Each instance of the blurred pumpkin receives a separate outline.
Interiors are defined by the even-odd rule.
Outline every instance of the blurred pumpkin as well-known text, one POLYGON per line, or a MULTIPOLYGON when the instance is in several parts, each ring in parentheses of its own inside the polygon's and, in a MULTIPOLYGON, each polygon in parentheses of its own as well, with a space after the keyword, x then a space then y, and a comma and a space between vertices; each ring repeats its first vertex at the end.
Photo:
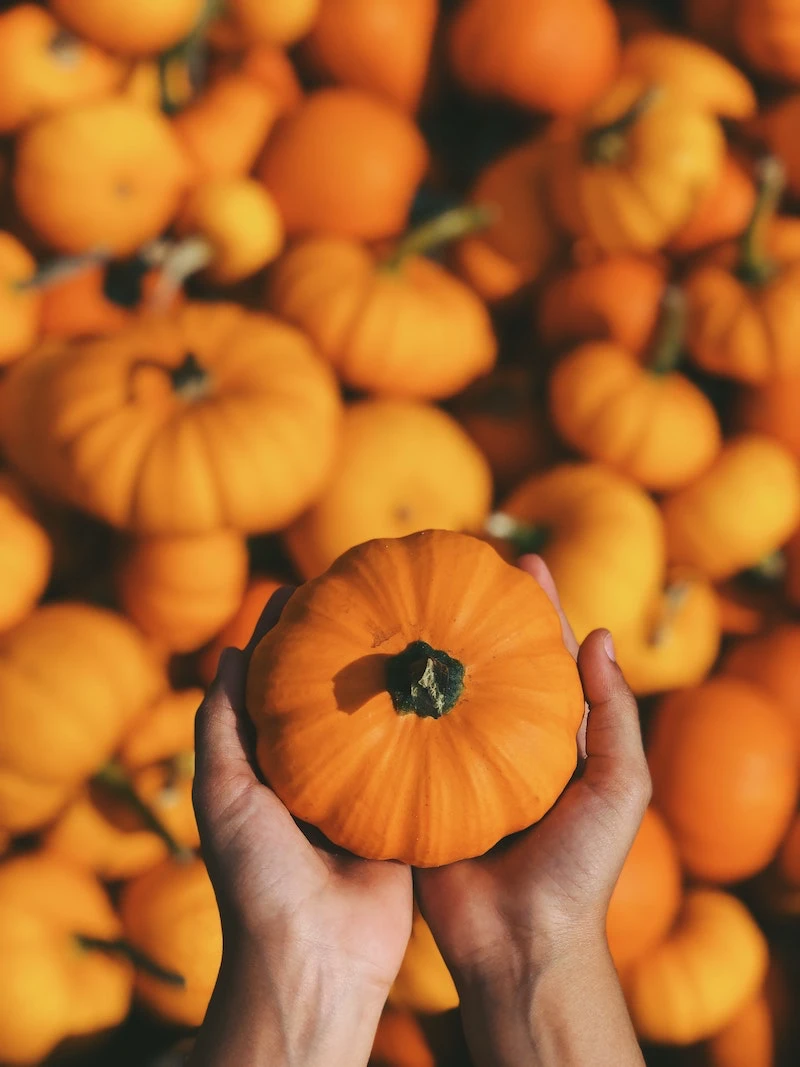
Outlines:
POLYGON ((250 640, 257 624, 268 602, 274 593, 287 584, 279 579, 267 577, 253 577, 244 593, 236 612, 211 643, 199 660, 199 670, 201 679, 206 685, 210 685, 216 674, 221 653, 227 647, 244 648, 250 640))
POLYGON ((417 110, 426 78, 438 13, 438 0, 322 0, 318 15, 303 45, 304 54, 310 61, 314 70, 340 83, 372 92, 411 112, 417 110))
POLYGON ((775 854, 791 820, 797 800, 798 768, 795 728, 788 714, 765 692, 744 681, 723 674, 696 687, 670 693, 658 704, 646 748, 653 782, 653 802, 666 819, 677 844, 685 870, 696 878, 723 884, 747 878, 764 868, 775 854))
POLYGON ((35 278, 37 267, 35 259, 13 235, 0 231, 0 364, 14 360, 25 354, 38 338, 41 326, 42 302, 41 294, 36 286, 31 284, 35 278))
POLYGON ((419 1020, 412 1012, 399 1010, 387 1006, 382 1013, 378 1025, 369 1062, 369 1067, 437 1067, 437 1062, 419 1020))
POLYGON ((302 577, 311 578, 323 573, 345 550, 375 537, 399 537, 424 529, 479 531, 488 513, 492 491, 490 470, 482 454, 454 419, 433 406, 410 401, 368 400, 350 405, 346 410, 339 449, 327 485, 312 507, 284 531, 284 541, 302 577))
POLYGON ((585 237, 605 252, 649 252, 661 248, 685 225, 710 189, 718 182, 725 157, 725 138, 717 119, 669 85, 626 75, 592 103, 591 107, 575 120, 564 120, 553 128, 549 183, 551 202, 561 223, 576 236, 585 237))
POLYGON ((734 1019, 736 1015, 758 992, 766 974, 768 955, 766 940, 744 905, 730 894, 711 889, 693 888, 686 892, 682 908, 675 925, 666 938, 623 974, 623 987, 636 1032, 644 1039, 672 1045, 687 1045, 711 1036, 734 1019))
POLYGON ((775 1059, 774 1022, 768 998, 763 992, 747 1002, 723 1028, 709 1039, 706 1048, 709 1067, 774 1067, 775 1059))
POLYGON ((609 948, 617 970, 621 972, 654 949, 668 933, 678 914, 682 899, 682 875, 676 846, 664 821, 653 807, 648 807, 614 889, 607 912, 606 931, 609 948))
POLYGON ((497 356, 497 345, 488 311, 476 293, 423 253, 440 241, 481 221, 481 212, 466 208, 452 210, 412 231, 389 256, 379 257, 361 244, 342 238, 309 238, 294 245, 278 263, 270 279, 268 305, 277 315, 304 330, 347 386, 382 396, 411 399, 435 399, 455 395, 477 376, 490 370, 497 356))
POLYGON ((126 69, 123 64, 92 45, 72 35, 46 10, 32 3, 22 3, 0 13, 0 134, 13 133, 41 116, 108 95, 121 84, 126 69))
POLYGON ((415 193, 427 167, 428 153, 424 140, 412 120, 397 108, 362 91, 349 88, 329 88, 310 93, 297 108, 279 119, 256 172, 275 199, 289 234, 315 232, 370 240, 396 235, 404 229, 415 193))
POLYGON ((121 924, 100 884, 92 876, 44 851, 16 857, 0 865, 0 950, 4 963, 0 976, 0 1059, 4 1064, 31 1065, 41 1063, 65 1037, 95 1034, 122 1022, 129 1010, 133 984, 133 968, 122 956, 99 947, 104 943, 112 945, 120 939, 121 924))
POLYGON ((748 64, 761 73, 796 84, 800 81, 800 4, 795 0, 736 0, 733 10, 733 30, 738 48, 748 64))
POLYGON ((797 753, 800 759, 800 687, 797 683, 797 671, 800 660, 800 625, 786 621, 765 632, 739 642, 733 646, 723 660, 722 669, 725 674, 740 678, 759 686, 777 702, 794 726, 797 753))
POLYGON ((166 1022, 195 1028, 202 1023, 218 973, 222 952, 222 935, 216 899, 204 865, 200 859, 187 863, 167 861, 126 884, 120 899, 120 912, 126 937, 133 946, 166 970, 182 975, 185 983, 182 988, 168 984, 140 971, 136 977, 136 995, 145 1006, 166 1022))
POLYGON ((313 26, 320 8, 320 0, 226 0, 226 13, 246 42, 267 42, 272 44, 289 45, 305 36, 313 26))
POLYGON ((776 376, 757 386, 742 391, 734 416, 738 429, 773 436, 800 461, 800 420, 797 416, 800 409, 800 371, 790 376, 776 376))
POLYGON ((666 531, 668 556, 671 562, 695 569, 714 579, 722 579, 755 565, 786 542, 800 523, 800 475, 796 461, 777 441, 765 435, 745 434, 728 440, 713 464, 691 483, 665 497, 661 506, 666 531))
POLYGON ((29 503, 20 489, 8 475, 0 473, 0 631, 5 631, 22 622, 28 615, 44 592, 50 576, 53 552, 49 536, 35 516, 29 503))
POLYGON ((798 123, 800 123, 800 92, 791 95, 783 96, 763 109, 754 122, 750 124, 751 130, 765 145, 771 154, 780 160, 784 166, 789 190, 795 197, 800 195, 800 143, 797 136, 798 123))
POLYGON ((154 239, 173 217, 186 190, 191 168, 166 119, 149 108, 120 97, 74 107, 37 121, 20 134, 17 144, 13 180, 15 196, 20 212, 41 238, 63 253, 101 251, 120 256, 131 254, 147 241, 154 239))
MULTIPOLYGON (((798 530, 784 548, 782 553, 785 565, 784 591, 790 603, 795 606, 800 605, 800 530, 798 530)), ((780 567, 780 555, 778 561, 780 567)))
POLYGON ((240 72, 255 80, 268 90, 276 102, 279 114, 292 110, 299 105, 303 97, 303 89, 291 60, 284 49, 268 43, 257 43, 247 48, 245 52, 236 54, 235 61, 240 72))
POLYGON ((445 1012, 456 1008, 459 1003, 459 996, 449 971, 439 951, 430 928, 419 911, 415 909, 411 935, 404 958, 388 997, 388 1003, 394 1007, 424 1014, 445 1012))
POLYGON ((719 243, 739 237, 745 230, 754 210, 756 199, 755 186, 749 174, 733 154, 729 151, 725 158, 718 182, 708 190, 707 194, 696 206, 695 210, 686 223, 670 241, 669 250, 679 256, 686 256, 703 250, 719 243))
POLYGON ((604 0, 467 0, 453 16, 448 31, 448 48, 451 65, 459 81, 477 95, 499 97, 538 111, 567 114, 582 110, 605 89, 616 71, 619 59, 618 27, 612 7, 604 0))
POLYGON ((800 814, 796 814, 781 845, 777 859, 777 868, 781 878, 791 888, 800 890, 800 814))
POLYGON ((77 34, 114 53, 129 56, 155 55, 168 50, 188 36, 203 12, 204 0, 137 0, 134 6, 124 0, 49 0, 49 6, 60 20, 77 34))
POLYGON ((576 769, 576 733, 583 717, 583 696, 574 660, 564 645, 558 616, 544 591, 527 573, 505 563, 491 547, 477 538, 442 530, 427 530, 398 539, 372 540, 345 553, 323 576, 295 590, 276 627, 261 639, 250 660, 245 703, 257 731, 256 759, 271 787, 295 816, 316 826, 332 841, 366 859, 399 859, 414 866, 437 866, 482 854, 502 838, 537 821, 550 809, 576 769), (388 789, 388 769, 403 767, 388 789), (295 683, 304 678, 303 696, 295 683), (350 802, 357 787, 359 803, 350 802))
POLYGON ((683 0, 682 12, 688 28, 695 34, 722 51, 730 51, 735 45, 732 28, 734 4, 737 0, 683 0))

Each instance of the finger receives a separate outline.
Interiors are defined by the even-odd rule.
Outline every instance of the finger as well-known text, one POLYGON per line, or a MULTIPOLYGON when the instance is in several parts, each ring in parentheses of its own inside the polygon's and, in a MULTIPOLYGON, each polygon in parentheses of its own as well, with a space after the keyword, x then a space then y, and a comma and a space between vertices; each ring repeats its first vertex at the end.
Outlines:
POLYGON ((283 586, 272 595, 266 605, 256 625, 253 633, 244 651, 248 661, 255 648, 264 636, 277 624, 284 609, 295 589, 293 586, 283 586))
POLYGON ((252 773, 237 709, 244 709, 246 666, 246 655, 237 648, 227 648, 221 653, 217 674, 198 710, 195 719, 195 782, 200 787, 210 781, 246 768, 252 773))
POLYGON ((573 656, 573 658, 577 658, 579 645, 569 622, 562 607, 554 579, 544 560, 539 555, 529 554, 521 557, 518 561, 519 568, 532 576, 544 591, 555 608, 559 616, 564 644, 573 656))

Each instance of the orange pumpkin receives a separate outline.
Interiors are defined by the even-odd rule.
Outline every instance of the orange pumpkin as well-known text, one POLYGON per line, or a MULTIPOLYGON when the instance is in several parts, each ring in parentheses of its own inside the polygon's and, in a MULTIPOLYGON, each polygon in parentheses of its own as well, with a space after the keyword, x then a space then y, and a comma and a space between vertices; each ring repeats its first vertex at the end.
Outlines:
POLYGON ((212 682, 216 674, 220 656, 223 650, 228 647, 244 648, 248 643, 263 612, 271 596, 286 583, 276 578, 262 577, 254 577, 245 591, 235 614, 223 628, 201 657, 199 663, 200 678, 207 685, 212 682))
POLYGON ((320 0, 227 0, 227 14, 245 41, 285 45, 291 44, 305 36, 312 27, 319 12, 320 0))
POLYGON ((636 1031, 644 1039, 673 1045, 687 1045, 711 1036, 729 1023, 758 991, 763 983, 768 963, 768 950, 766 940, 744 905, 731 895, 712 889, 695 888, 687 891, 676 924, 664 940, 623 974, 623 987, 636 1031))
POLYGON ((761 993, 748 1001, 720 1031, 709 1039, 706 1047, 709 1067, 774 1067, 774 1025, 772 1011, 766 995, 761 993))
POLYGON ((150 108, 119 97, 79 106, 39 120, 22 133, 17 143, 13 182, 17 204, 22 215, 44 240, 60 251, 72 253, 101 250, 121 257, 133 253, 144 243, 156 237, 174 216, 190 177, 188 163, 166 120, 150 108))
POLYGON ((704 199, 697 204, 694 212, 686 223, 671 240, 669 246, 670 250, 680 256, 690 255, 723 241, 727 241, 738 237, 744 232, 755 207, 756 197, 755 186, 748 173, 732 153, 728 152, 725 158, 718 182, 709 190, 704 199))
POLYGON ((755 635, 766 629, 770 621, 780 614, 780 605, 775 603, 771 590, 768 586, 759 588, 751 582, 739 580, 735 577, 716 586, 716 591, 723 634, 741 636, 755 635))
POLYGON ((486 542, 460 534, 428 530, 400 539, 373 540, 346 553, 321 577, 299 588, 288 602, 277 626, 259 642, 251 658, 247 682, 247 707, 257 729, 257 759, 269 783, 294 815, 319 827, 333 842, 366 858, 395 858, 416 866, 436 866, 481 854, 502 838, 539 820, 554 803, 576 767, 576 733, 583 715, 583 697, 575 663, 563 644, 558 616, 541 587, 524 572, 505 563, 486 542), (404 769, 387 792, 387 770, 400 765, 404 769), (292 679, 305 678, 304 699, 292 679), (348 618, 345 630, 330 620, 348 618))
POLYGON ((300 333, 272 318, 226 304, 186 304, 167 319, 144 320, 112 338, 94 340, 27 363, 26 371, 5 381, 5 401, 11 410, 23 410, 28 387, 36 391, 39 418, 6 427, 5 445, 14 462, 38 479, 46 466, 45 487, 111 523, 141 534, 200 534, 226 526, 248 531, 282 527, 320 493, 333 462, 340 422, 340 403, 332 375, 300 333), (47 424, 44 443, 38 436, 47 424))
POLYGON ((289 234, 301 234, 311 231, 374 240, 398 234, 405 227, 412 199, 427 167, 428 155, 422 136, 410 118, 396 108, 364 92, 348 88, 330 88, 311 93, 297 109, 279 119, 258 168, 258 176, 274 196, 289 234))
POLYGON ((459 997, 452 978, 433 937, 431 930, 419 911, 415 909, 411 935, 401 966, 388 996, 388 1003, 394 1007, 424 1014, 442 1013, 458 1007, 459 997))
POLYGON ((682 899, 682 877, 676 846, 664 821, 654 808, 648 807, 614 889, 607 913, 606 932, 610 951, 617 970, 621 972, 654 949, 668 933, 678 914, 682 899))
POLYGON ((49 5, 60 20, 78 34, 112 52, 134 56, 154 55, 167 51, 187 36, 199 20, 203 10, 203 0, 138 0, 133 7, 122 0, 49 0, 49 5))
POLYGON ((781 845, 777 859, 777 866, 781 879, 792 888, 800 890, 800 813, 794 819, 781 845))
POLYGON ((668 495, 661 504, 666 532, 668 557, 674 563, 693 568, 714 579, 722 579, 755 565, 786 542, 800 523, 800 473, 793 457, 778 442, 767 436, 746 434, 728 440, 713 464, 692 483, 668 495))
POLYGON ((686 24, 691 31, 715 47, 723 51, 729 51, 735 47, 732 29, 733 11, 736 0, 684 0, 682 8, 686 24))
POLYGON ((36 273, 36 261, 24 246, 11 234, 0 231, 0 364, 14 360, 23 355, 37 340, 41 325, 42 295, 35 286, 30 285, 36 273))
POLYGON ((386 1007, 383 1012, 379 1021, 369 1062, 369 1067, 437 1067, 437 1062, 429 1045, 424 1031, 417 1017, 413 1013, 386 1007))
POLYGON ((11 133, 43 115, 108 95, 120 85, 124 72, 123 64, 69 33, 45 10, 31 3, 21 3, 0 14, 0 134, 11 133))
POLYGON ((259 43, 248 48, 244 54, 238 57, 240 72, 258 82, 269 91, 276 103, 279 114, 292 110, 302 102, 303 90, 293 64, 285 51, 277 46, 264 43, 259 43))
POLYGON ((800 144, 797 137, 798 122, 800 122, 800 92, 779 98, 777 102, 765 108, 751 127, 752 131, 765 145, 771 154, 781 160, 785 168, 787 184, 790 191, 795 197, 800 195, 800 144))
POLYGON ((139 634, 129 622, 103 609, 75 603, 55 603, 37 609, 14 630, 0 638, 0 728, 4 740, 0 757, 0 826, 19 834, 40 827, 50 820, 85 781, 109 760, 134 720, 155 699, 165 680, 139 634))
POLYGON ((549 174, 550 197, 560 222, 575 235, 585 237, 606 252, 649 252, 662 247, 685 225, 710 189, 718 182, 725 155, 725 140, 718 120, 666 83, 655 83, 625 75, 577 119, 560 123, 552 131, 552 155, 549 174))
POLYGON ((486 307, 471 289, 422 253, 450 228, 463 229, 476 217, 475 211, 455 209, 410 233, 390 256, 380 258, 361 244, 342 238, 309 238, 293 246, 277 265, 271 277, 268 305, 276 314, 302 329, 336 371, 342 381, 353 388, 384 396, 413 399, 433 399, 451 396, 494 365, 498 347, 486 307))
POLYGON ((654 717, 647 749, 653 784, 654 803, 665 818, 675 838, 685 869, 694 877, 718 883, 732 882, 751 876, 765 867, 775 854, 792 818, 797 800, 798 765, 794 726, 787 714, 765 692, 738 678, 719 676, 697 687, 671 693, 662 700, 654 717))
POLYGON ((50 576, 53 552, 48 534, 36 519, 27 500, 9 476, 0 473, 0 582, 0 631, 5 631, 22 622, 28 615, 44 592, 50 576))
POLYGON ((141 972, 136 975, 136 995, 146 1007, 167 1022, 195 1028, 202 1023, 220 966, 222 950, 221 926, 215 896, 204 865, 197 859, 188 863, 167 861, 126 884, 120 900, 120 912, 126 937, 133 946, 163 968, 184 977, 184 986, 178 987, 141 972))
POLYGON ((91 941, 113 943, 120 938, 121 925, 103 889, 92 876, 43 851, 14 858, 0 866, 0 949, 4 963, 0 977, 0 1061, 18 1065, 40 1063, 66 1037, 95 1034, 122 1022, 129 1009, 133 983, 133 967, 119 955, 92 948, 91 941))
POLYGON ((285 531, 284 538, 291 557, 304 578, 318 577, 347 549, 375 537, 399 537, 428 528, 479 531, 488 513, 492 492, 490 472, 486 460, 454 419, 435 407, 410 401, 368 400, 347 407, 337 458, 325 489, 314 505, 285 531))
POLYGON ((124 611, 157 645, 175 652, 189 652, 202 646, 231 619, 242 599, 247 579, 249 561, 246 543, 242 535, 230 530, 219 530, 196 536, 168 536, 144 538, 133 542, 121 559, 116 578, 118 593, 124 611))
POLYGON ((588 458, 601 461, 652 490, 671 490, 690 483, 707 469, 721 450, 722 436, 716 411, 707 396, 676 368, 682 350, 685 315, 683 294, 672 288, 665 294, 663 318, 648 365, 642 367, 635 353, 612 343, 596 342, 583 345, 559 360, 549 382, 550 410, 555 428, 566 442, 588 458))
POLYGON ((737 0, 734 9, 733 30, 738 48, 748 63, 758 71, 795 84, 800 83, 800 5, 794 0, 737 0))
POLYGON ((738 427, 743 430, 773 436, 800 461, 800 419, 796 418, 800 406, 800 372, 791 376, 773 377, 757 387, 743 391, 735 414, 738 427))
POLYGON ((554 577, 564 609, 579 640, 583 640, 592 629, 602 626, 613 632, 626 631, 643 621, 662 588, 664 572, 664 549, 662 525, 656 505, 639 486, 600 464, 563 464, 525 480, 506 500, 487 525, 489 532, 509 542, 515 555, 536 551, 541 553, 554 577))
POLYGON ((417 109, 427 74, 438 10, 435 0, 322 0, 318 15, 304 43, 304 52, 315 69, 336 82, 372 92, 411 112, 417 109))
POLYGON ((466 0, 453 18, 448 30, 448 45, 451 64, 459 81, 476 94, 500 97, 536 110, 564 114, 581 111, 604 90, 615 73, 619 58, 618 28, 613 10, 605 0, 466 0))
POLYGON ((752 683, 764 689, 782 708, 794 726, 797 752, 800 758, 800 688, 797 684, 797 665, 800 660, 800 625, 786 622, 733 646, 723 662, 723 669, 725 673, 752 683))

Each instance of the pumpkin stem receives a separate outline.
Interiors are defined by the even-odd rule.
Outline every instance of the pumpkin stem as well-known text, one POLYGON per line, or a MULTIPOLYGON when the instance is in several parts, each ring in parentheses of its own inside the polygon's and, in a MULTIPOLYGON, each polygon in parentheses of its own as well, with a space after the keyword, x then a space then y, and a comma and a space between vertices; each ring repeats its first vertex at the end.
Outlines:
POLYGON ((758 163, 758 188, 756 202, 747 227, 741 239, 739 264, 736 272, 739 279, 751 286, 765 285, 774 276, 778 268, 766 252, 766 244, 768 231, 777 211, 786 183, 785 169, 781 161, 775 157, 769 156, 758 163))
POLYGON ((675 370, 681 358, 686 326, 687 312, 686 299, 681 289, 674 285, 668 285, 663 295, 659 321, 649 363, 649 370, 656 375, 665 375, 675 370))
POLYGON ((85 951, 93 951, 112 956, 121 956, 131 962, 136 969, 164 983, 182 988, 186 985, 185 979, 182 975, 164 968, 124 939, 105 939, 83 934, 75 934, 74 938, 78 946, 85 951))
POLYGON ((664 644, 668 637, 671 629, 690 592, 691 584, 688 580, 680 580, 672 583, 665 589, 659 614, 649 638, 649 644, 654 647, 658 647, 664 644))
POLYGON ((413 712, 421 718, 439 719, 452 709, 458 701, 463 691, 465 670, 464 665, 444 652, 433 648, 425 641, 415 641, 408 645, 404 651, 390 658, 386 666, 386 682, 395 710, 402 714, 413 712))
POLYGON ((34 274, 27 278, 13 283, 15 289, 21 291, 36 289, 41 290, 61 282, 94 266, 107 262, 110 257, 109 252, 105 249, 100 248, 72 256, 67 256, 58 258, 38 267, 34 274))
POLYGON ((498 511, 490 514, 485 523, 485 532, 491 537, 508 542, 519 556, 527 554, 540 552, 549 538, 549 532, 546 527, 519 520, 503 512, 498 511))
POLYGON ((168 309, 188 279, 208 266, 214 257, 214 248, 206 238, 199 236, 191 236, 177 243, 163 242, 153 245, 149 252, 154 258, 160 254, 161 271, 150 302, 152 312, 161 313, 168 309))
POLYGON ((583 136, 583 155, 586 163, 600 165, 614 165, 623 158, 627 147, 627 136, 630 130, 658 99, 662 90, 657 86, 649 86, 633 103, 628 110, 609 123, 589 129, 583 136))
POLYGON ((787 568, 787 562, 785 554, 782 550, 778 549, 762 558, 758 563, 748 569, 746 573, 754 579, 767 583, 773 583, 780 582, 785 576, 787 568))
POLYGON ((383 264, 386 270, 398 270, 408 257, 419 255, 424 255, 444 245, 474 233, 484 228, 494 220, 495 212, 492 207, 485 205, 464 205, 446 211, 412 230, 400 240, 392 253, 383 264))
POLYGON ((177 841, 151 808, 139 797, 126 771, 118 764, 112 761, 93 776, 93 781, 110 792, 138 815, 147 829, 154 833, 166 844, 169 851, 176 859, 185 860, 191 857, 191 852, 177 841))
POLYGON ((204 83, 206 75, 208 46, 207 33, 212 22, 224 12, 226 0, 206 0, 197 21, 187 36, 158 58, 158 68, 162 110, 168 114, 174 114, 190 103, 204 83))

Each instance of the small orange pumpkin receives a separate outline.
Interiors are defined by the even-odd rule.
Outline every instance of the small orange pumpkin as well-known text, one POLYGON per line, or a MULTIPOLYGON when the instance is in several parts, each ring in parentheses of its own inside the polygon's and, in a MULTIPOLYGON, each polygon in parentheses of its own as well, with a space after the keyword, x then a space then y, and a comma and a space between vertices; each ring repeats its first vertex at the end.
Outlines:
POLYGON ((284 540, 297 569, 306 579, 320 575, 347 549, 375 537, 399 537, 427 528, 480 531, 488 512, 492 491, 490 470, 482 454, 454 419, 433 406, 409 401, 369 400, 348 406, 335 465, 325 489, 314 505, 284 531, 284 540))
POLYGON ((0 474, 0 596, 0 631, 6 631, 24 620, 35 606, 47 586, 52 564, 53 550, 48 534, 38 521, 24 495, 8 475, 0 474))
POLYGON ((747 1002, 725 1026, 708 1040, 706 1048, 709 1067, 775 1067, 775 1041, 773 1013, 766 994, 760 993, 747 1002))
POLYGON ((800 660, 800 625, 786 622, 733 646, 723 662, 723 672, 745 680, 764 689, 782 708, 794 725, 797 751, 800 759, 800 688, 797 684, 797 665, 800 660))
POLYGON ((735 416, 738 429, 773 436, 800 461, 800 419, 796 416, 800 408, 800 372, 790 376, 773 377, 760 385, 742 392, 735 416))
POLYGON ((793 456, 773 438, 755 434, 745 434, 728 440, 712 465, 693 482, 665 497, 661 506, 666 531, 668 556, 671 562, 697 570, 713 579, 724 579, 759 562, 786 542, 800 523, 800 473, 793 456))
POLYGON ((708 192, 705 198, 697 204, 694 212, 686 223, 670 241, 669 250, 680 256, 690 255, 722 242, 740 237, 745 230, 755 208, 756 198, 755 186, 749 174, 733 154, 728 151, 718 181, 708 192))
POLYGON ((431 930, 419 911, 415 908, 411 935, 401 966, 388 996, 388 1003, 394 1007, 424 1014, 436 1014, 458 1008, 459 996, 452 978, 433 937, 431 930))
POLYGON ((437 1061, 418 1018, 411 1012, 402 1011, 386 1006, 379 1021, 369 1062, 369 1067, 437 1067, 437 1061))
POLYGON ((737 0, 734 6, 733 30, 738 48, 748 63, 759 72, 796 84, 800 81, 800 5, 794 0, 737 0))
POLYGON ((428 530, 400 539, 372 540, 347 552, 323 576, 295 590, 277 625, 255 648, 247 676, 247 707, 258 731, 257 760, 272 787, 294 815, 319 827, 335 843, 367 858, 395 858, 416 866, 436 866, 481 854, 502 838, 539 820, 553 804, 576 768, 576 732, 583 716, 583 696, 575 664, 563 643, 558 617, 542 588, 524 572, 505 563, 486 542, 457 533, 428 530), (387 791, 389 767, 404 768, 387 791), (305 678, 304 698, 297 695, 296 678, 305 678), (348 618, 345 630, 330 620, 348 618))
POLYGON ((59 19, 78 34, 112 52, 132 56, 154 55, 167 51, 187 36, 199 20, 203 9, 203 0, 138 0, 133 8, 123 0, 49 0, 49 5, 59 19))
POLYGON ((264 41, 272 44, 289 45, 305 36, 313 26, 320 8, 320 0, 227 0, 227 14, 245 41, 253 43, 264 41))
POLYGON ((189 164, 166 119, 149 108, 120 97, 79 106, 42 119, 25 130, 18 140, 13 180, 17 204, 22 215, 44 240, 60 251, 74 253, 100 250, 120 256, 128 255, 153 238, 173 219, 190 176, 189 164))
POLYGON ((665 818, 675 838, 686 871, 697 878, 720 883, 736 882, 762 870, 775 854, 795 812, 798 787, 798 764, 794 725, 788 715, 764 691, 740 679, 722 675, 694 688, 673 692, 662 700, 653 719, 647 750, 653 783, 654 804, 665 818))
POLYGON ((244 74, 258 82, 269 91, 276 103, 279 115, 298 107, 303 98, 303 89, 291 60, 283 49, 266 43, 258 43, 248 48, 243 55, 238 55, 238 69, 244 74))
POLYGON ((395 235, 405 228, 411 203, 429 161, 424 140, 412 120, 398 109, 367 93, 349 88, 329 88, 310 93, 295 110, 279 119, 258 168, 258 175, 277 202, 288 234, 315 232, 375 240, 395 235))
POLYGON ((270 598, 275 592, 287 583, 275 578, 265 577, 254 577, 245 591, 235 614, 223 628, 200 658, 199 665, 200 676, 203 682, 208 685, 212 682, 216 674, 221 653, 227 647, 243 648, 247 645, 270 598))
POLYGON ((751 125, 752 132, 763 142, 770 153, 784 164, 788 188, 795 197, 800 195, 800 144, 797 137, 797 130, 800 119, 800 92, 782 97, 765 109, 751 125))
POLYGON ((21 356, 35 344, 41 328, 42 298, 38 289, 30 284, 36 273, 36 261, 24 246, 11 234, 0 231, 0 364, 9 362, 21 356))
POLYGON ((69 33, 46 10, 32 3, 21 3, 0 14, 0 134, 13 133, 38 117, 108 95, 121 84, 125 69, 122 63, 69 33))
POLYGON ((692 32, 719 50, 728 53, 735 48, 732 26, 735 0, 685 0, 682 9, 687 26, 692 32))

